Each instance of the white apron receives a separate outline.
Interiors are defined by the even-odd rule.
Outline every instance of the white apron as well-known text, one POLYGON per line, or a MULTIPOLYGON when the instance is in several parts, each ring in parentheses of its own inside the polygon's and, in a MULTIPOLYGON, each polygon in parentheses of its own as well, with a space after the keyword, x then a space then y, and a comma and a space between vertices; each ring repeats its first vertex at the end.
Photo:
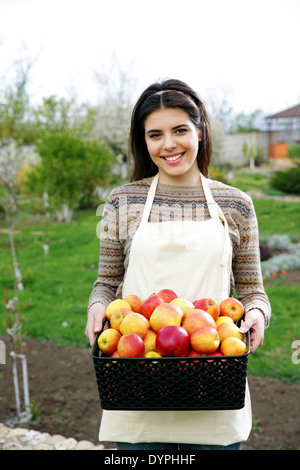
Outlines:
MULTIPOLYGON (((211 218, 202 222, 190 221, 166 221, 156 223, 148 221, 158 181, 158 173, 153 179, 147 198, 141 222, 132 240, 129 262, 122 293, 123 297, 134 293, 144 300, 151 294, 165 288, 174 290, 178 296, 192 301, 205 297, 212 297, 219 303, 229 295, 232 248, 227 223, 222 211, 213 199, 206 178, 201 174, 201 181, 211 218)), ((251 411, 250 396, 247 383, 245 407, 239 410, 216 410, 208 411, 202 410, 164 411, 119 411, 103 410, 99 436, 99 441, 152 442, 165 442, 225 445, 247 440, 251 429, 251 411)))

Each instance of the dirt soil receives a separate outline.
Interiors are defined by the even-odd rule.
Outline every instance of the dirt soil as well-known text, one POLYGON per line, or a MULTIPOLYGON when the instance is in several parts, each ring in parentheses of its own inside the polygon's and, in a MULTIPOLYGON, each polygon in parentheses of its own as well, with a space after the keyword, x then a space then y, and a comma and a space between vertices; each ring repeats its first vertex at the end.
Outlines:
MULTIPOLYGON (((98 445, 98 433, 101 416, 101 411, 92 359, 89 355, 90 349, 80 349, 73 347, 67 347, 31 339, 27 341, 27 350, 26 354, 28 366, 30 393, 30 398, 35 401, 38 417, 26 427, 51 434, 61 434, 66 437, 72 437, 78 440, 85 439, 98 445)), ((252 397, 253 419, 253 428, 249 440, 242 446, 246 450, 295 450, 300 448, 300 421, 299 406, 300 384, 285 384, 277 382, 271 382, 263 378, 249 377, 249 385, 252 397)), ((0 365, 0 422, 7 424, 7 420, 14 418, 16 414, 14 391, 11 369, 11 359, 9 355, 9 345, 6 337, 2 336, 7 348, 6 360, 8 364, 0 365)), ((106 447, 112 447, 111 443, 104 443, 106 447)))

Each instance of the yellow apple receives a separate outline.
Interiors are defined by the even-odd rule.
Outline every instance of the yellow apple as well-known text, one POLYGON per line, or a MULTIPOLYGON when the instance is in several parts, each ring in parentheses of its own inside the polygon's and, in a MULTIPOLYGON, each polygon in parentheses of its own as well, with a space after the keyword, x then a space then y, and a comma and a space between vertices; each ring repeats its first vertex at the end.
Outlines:
POLYGON ((165 326, 175 325, 180 327, 183 314, 182 310, 177 306, 173 304, 169 303, 164 303, 157 306, 153 312, 150 318, 150 324, 152 329, 158 334, 159 330, 165 326))
POLYGON ((146 335, 144 339, 145 349, 145 353, 150 352, 148 351, 153 351, 155 350, 155 346, 156 336, 157 335, 155 331, 149 328, 146 335))
POLYGON ((242 355, 246 353, 247 351, 247 347, 245 343, 241 340, 235 337, 228 337, 223 340, 220 347, 220 352, 224 355, 228 356, 235 355, 242 355))
POLYGON ((218 327, 221 323, 226 322, 228 322, 233 323, 233 319, 231 317, 225 316, 219 316, 216 321, 216 326, 218 327))
POLYGON ((216 351, 220 344, 220 339, 217 330, 209 326, 204 326, 193 332, 190 337, 190 342, 192 349, 196 351, 201 354, 210 354, 216 351))
POLYGON ((156 351, 149 351, 145 353, 144 356, 145 357, 150 357, 148 358, 157 357, 163 357, 156 351))
POLYGON ((176 305, 181 309, 183 313, 182 322, 185 320, 187 313, 191 310, 195 308, 193 304, 193 303, 188 300, 181 298, 175 298, 169 303, 172 304, 176 305))
POLYGON ((120 330, 120 326, 125 316, 132 312, 132 311, 126 308, 121 308, 119 309, 114 311, 111 316, 110 319, 110 326, 115 329, 120 330))
POLYGON ((106 319, 110 321, 111 316, 114 311, 121 308, 126 308, 130 310, 131 310, 131 308, 130 304, 126 301, 122 299, 117 299, 111 302, 110 302, 106 309, 106 319))
POLYGON ((149 326, 148 320, 142 315, 138 313, 134 312, 132 312, 127 315, 124 318, 120 326, 120 331, 122 335, 125 335, 130 333, 134 333, 138 334, 141 338, 143 340, 146 336, 149 326))
POLYGON ((138 296, 134 294, 131 294, 124 297, 124 300, 128 302, 130 304, 132 312, 140 313, 140 309, 142 301, 138 296))
POLYGON ((111 355, 115 350, 117 350, 118 343, 121 337, 121 335, 119 331, 113 328, 108 328, 100 333, 100 334, 97 341, 98 343, 99 348, 103 353, 107 355, 111 355))
POLYGON ((231 322, 223 322, 217 327, 217 331, 219 335, 221 342, 226 338, 229 337, 235 337, 241 340, 243 339, 243 334, 240 332, 239 328, 235 323, 231 322))

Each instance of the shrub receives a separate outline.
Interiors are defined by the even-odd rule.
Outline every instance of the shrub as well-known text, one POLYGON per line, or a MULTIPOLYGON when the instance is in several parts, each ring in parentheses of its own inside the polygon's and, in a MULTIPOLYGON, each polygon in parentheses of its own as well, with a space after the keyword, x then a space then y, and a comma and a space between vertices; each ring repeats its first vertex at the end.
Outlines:
POLYGON ((96 191, 98 186, 107 185, 109 181, 111 168, 114 161, 114 156, 108 152, 105 146, 101 146, 95 141, 85 141, 81 139, 73 137, 67 134, 62 134, 58 135, 46 135, 41 138, 37 144, 37 150, 41 158, 40 162, 28 176, 29 184, 30 189, 42 193, 46 189, 50 197, 54 198, 59 204, 67 204, 71 208, 81 208, 92 207, 96 205, 97 195, 96 191))
POLYGON ((283 269, 287 271, 292 271, 300 269, 300 249, 293 254, 285 253, 280 254, 269 259, 261 263, 262 273, 264 276, 269 277, 274 273, 279 273, 283 269))
POLYGON ((297 164, 300 165, 300 146, 299 144, 295 144, 293 145, 289 145, 288 150, 289 157, 297 164))
POLYGON ((261 261, 265 261, 271 258, 272 257, 272 253, 270 247, 266 244, 260 244, 260 257, 261 261))
POLYGON ((291 245, 292 243, 290 238, 289 235, 285 234, 275 234, 268 237, 268 245, 271 250, 286 251, 290 251, 291 245))
POLYGON ((300 194, 300 166, 281 171, 275 173, 273 177, 270 181, 270 186, 275 189, 282 191, 286 193, 295 194, 300 194))
POLYGON ((216 180, 221 182, 225 184, 228 184, 225 172, 219 167, 217 166, 213 166, 209 168, 209 176, 212 180, 216 180))

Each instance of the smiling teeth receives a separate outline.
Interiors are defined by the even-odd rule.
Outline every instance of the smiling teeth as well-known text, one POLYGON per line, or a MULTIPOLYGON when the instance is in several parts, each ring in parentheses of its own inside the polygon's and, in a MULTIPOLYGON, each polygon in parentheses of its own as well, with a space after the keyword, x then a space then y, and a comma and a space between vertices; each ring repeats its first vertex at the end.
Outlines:
POLYGON ((174 161, 178 159, 183 155, 181 154, 176 156, 170 157, 164 157, 166 160, 170 161, 174 161))

